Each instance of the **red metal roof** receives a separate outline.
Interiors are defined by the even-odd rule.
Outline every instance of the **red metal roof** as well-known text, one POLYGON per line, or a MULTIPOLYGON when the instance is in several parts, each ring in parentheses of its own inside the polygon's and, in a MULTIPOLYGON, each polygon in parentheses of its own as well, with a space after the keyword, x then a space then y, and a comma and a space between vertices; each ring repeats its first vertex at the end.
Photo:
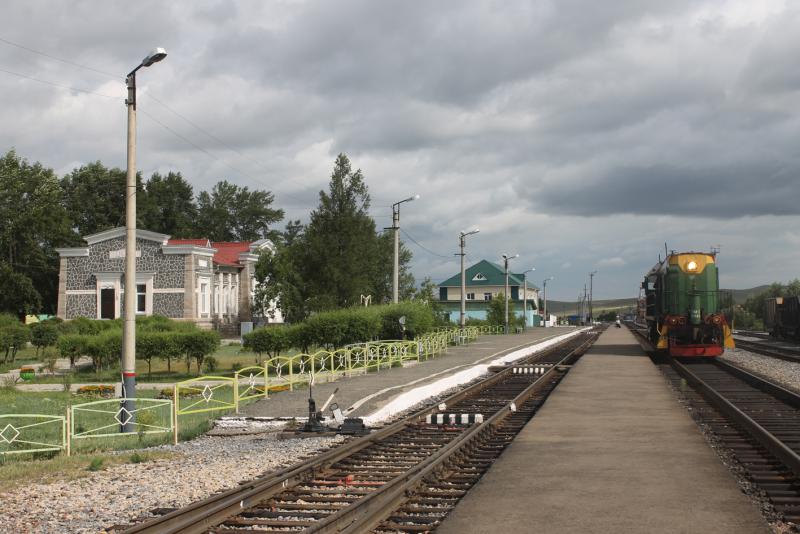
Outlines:
POLYGON ((190 245, 204 247, 209 247, 209 239, 169 239, 167 245, 190 245))
POLYGON ((218 250, 213 259, 215 264, 234 266, 239 265, 239 255, 243 253, 249 252, 251 242, 214 242, 210 245, 218 250))

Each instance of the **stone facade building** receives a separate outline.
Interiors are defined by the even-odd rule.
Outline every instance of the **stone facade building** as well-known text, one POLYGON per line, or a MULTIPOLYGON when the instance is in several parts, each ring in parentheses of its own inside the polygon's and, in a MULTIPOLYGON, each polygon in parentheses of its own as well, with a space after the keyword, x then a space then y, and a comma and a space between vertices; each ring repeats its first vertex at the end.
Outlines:
MULTIPOLYGON (((240 322, 258 320, 260 315, 253 310, 253 294, 255 287, 254 268, 260 252, 274 248, 270 241, 212 243, 207 239, 171 239, 168 235, 137 229, 136 249, 137 263, 137 314, 166 316, 175 319, 193 321, 204 327, 238 326, 240 322)), ((59 287, 57 316, 64 319, 83 317, 95 319, 113 319, 123 316, 125 245, 125 227, 120 227, 84 237, 87 247, 56 249, 60 255, 59 287)), ((273 318, 263 318, 275 322, 283 322, 278 310, 273 318)))

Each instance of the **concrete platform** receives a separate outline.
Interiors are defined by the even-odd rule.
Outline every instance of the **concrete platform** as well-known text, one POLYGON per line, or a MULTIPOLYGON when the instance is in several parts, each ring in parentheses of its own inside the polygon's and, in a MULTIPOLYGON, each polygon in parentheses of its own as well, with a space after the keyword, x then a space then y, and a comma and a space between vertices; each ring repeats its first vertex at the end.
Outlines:
MULTIPOLYGON (((319 407, 335 389, 340 388, 334 400, 343 410, 360 402, 360 406, 349 415, 354 417, 365 416, 379 409, 398 395, 479 363, 484 363, 514 350, 574 331, 572 328, 533 328, 521 334, 482 336, 468 345, 449 347, 447 353, 430 360, 400 368, 388 369, 366 375, 340 378, 332 382, 315 384, 313 393, 319 407)), ((299 390, 282 392, 242 408, 241 415, 271 417, 302 417, 307 415, 308 390, 304 388, 299 390)))
POLYGON ((621 533, 766 533, 771 531, 755 506, 739 489, 735 480, 705 441, 694 422, 677 401, 657 369, 643 353, 628 329, 611 328, 604 332, 590 351, 574 366, 542 408, 478 484, 465 497, 437 530, 438 534, 539 532, 554 533, 596 532, 621 533))

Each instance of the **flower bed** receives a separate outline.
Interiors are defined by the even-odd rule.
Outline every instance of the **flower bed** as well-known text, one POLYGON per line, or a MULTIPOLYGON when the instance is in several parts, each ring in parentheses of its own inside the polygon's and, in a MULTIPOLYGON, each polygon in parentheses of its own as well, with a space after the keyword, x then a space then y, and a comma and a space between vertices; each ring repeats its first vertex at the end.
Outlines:
POLYGON ((111 398, 115 396, 115 385, 86 385, 77 389, 76 394, 86 396, 106 398, 111 398))

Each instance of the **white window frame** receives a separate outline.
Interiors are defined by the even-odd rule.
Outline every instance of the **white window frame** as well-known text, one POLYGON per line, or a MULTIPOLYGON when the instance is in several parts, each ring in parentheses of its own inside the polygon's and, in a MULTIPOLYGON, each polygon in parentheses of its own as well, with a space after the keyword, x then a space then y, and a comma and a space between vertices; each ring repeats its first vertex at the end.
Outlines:
POLYGON ((210 312, 211 298, 211 285, 212 281, 210 276, 199 276, 197 282, 197 317, 199 318, 210 317, 211 311, 210 312), (204 283, 206 287, 205 294, 203 291, 203 287, 204 283))
POLYGON ((493 298, 493 294, 490 292, 486 292, 482 295, 484 296, 484 301, 491 301, 493 298))
POLYGON ((471 293, 466 293, 466 300, 475 300, 475 293, 473 292, 469 292, 471 293))

